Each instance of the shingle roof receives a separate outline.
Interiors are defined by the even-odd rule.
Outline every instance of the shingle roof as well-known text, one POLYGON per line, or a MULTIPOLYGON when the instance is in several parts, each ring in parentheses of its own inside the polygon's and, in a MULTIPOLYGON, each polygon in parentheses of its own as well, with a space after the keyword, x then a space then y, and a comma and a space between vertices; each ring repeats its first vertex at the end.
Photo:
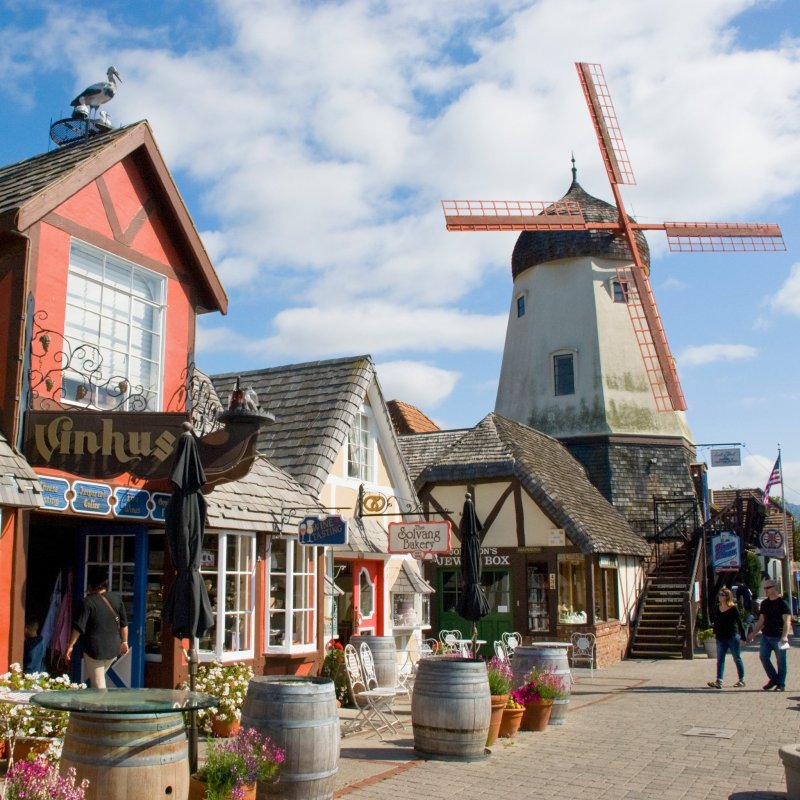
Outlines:
POLYGON ((398 400, 389 400, 387 405, 396 435, 404 435, 412 433, 425 433, 441 430, 438 426, 417 407, 398 400))
POLYGON ((72 144, 64 146, 43 154, 0 168, 0 214, 16 209, 25 202, 39 194, 42 190, 71 173, 84 162, 88 160, 139 123, 123 127, 72 144))
POLYGON ((275 423, 263 428, 258 437, 257 448, 279 466, 318 495, 324 486, 336 458, 343 446, 355 415, 363 403, 368 389, 375 376, 374 364, 367 355, 275 367, 241 373, 210 376, 224 403, 239 376, 242 388, 252 387, 257 393, 261 407, 275 415, 275 423))
MULTIPOLYGON (((477 482, 483 479, 502 477, 516 477, 526 489, 532 498, 557 526, 564 529, 572 542, 584 553, 619 553, 645 556, 651 551, 649 545, 631 529, 624 517, 606 500, 588 479, 583 468, 557 440, 528 427, 490 412, 476 427, 464 432, 425 469, 416 480, 416 486, 447 481, 477 482)), ((400 442, 405 446, 406 436, 400 442)))
POLYGON ((0 505, 27 508, 38 508, 43 506, 42 491, 37 476, 24 457, 14 452, 5 437, 0 432, 0 505))
MULTIPOLYGON (((561 259, 593 256, 617 260, 628 260, 632 258, 629 246, 623 234, 609 231, 587 230, 571 231, 523 231, 519 236, 512 254, 512 273, 514 280, 521 273, 532 266, 561 259)), ((616 207, 588 194, 574 178, 562 200, 578 202, 588 222, 618 222, 619 213, 616 207)), ((649 266, 649 249, 645 236, 641 231, 636 231, 635 237, 644 264, 649 266)))
POLYGON ((418 433, 399 436, 398 442, 409 473, 416 486, 420 474, 425 468, 434 463, 437 457, 470 429, 459 429, 433 432, 428 434, 418 433))
POLYGON ((353 517, 348 520, 348 545, 332 545, 333 553, 351 552, 358 553, 388 553, 388 532, 377 519, 367 517, 363 518, 353 517))
POLYGON ((208 504, 208 527, 276 533, 296 533, 298 524, 303 517, 322 512, 322 508, 317 497, 287 474, 262 456, 258 456, 248 474, 239 480, 219 485, 206 496, 208 504))

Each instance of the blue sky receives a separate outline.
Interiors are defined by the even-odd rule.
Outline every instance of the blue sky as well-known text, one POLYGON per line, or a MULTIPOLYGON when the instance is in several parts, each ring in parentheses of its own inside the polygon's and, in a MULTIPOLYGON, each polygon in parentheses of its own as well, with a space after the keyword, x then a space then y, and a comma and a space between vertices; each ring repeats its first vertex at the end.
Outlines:
POLYGON ((795 0, 496 0, 290 2, 249 0, 65 3, 0 1, 0 97, 4 105, 0 163, 6 164, 47 150, 49 122, 68 115, 70 99, 114 64, 125 82, 107 109, 116 125, 147 118, 231 298, 229 315, 202 318, 198 362, 207 371, 227 371, 371 352, 386 396, 415 403, 444 427, 472 426, 493 408, 511 290, 510 257, 516 234, 447 234, 439 205, 441 198, 558 200, 569 187, 572 152, 585 190, 609 201, 610 191, 573 64, 578 61, 602 63, 638 184, 623 189, 628 211, 640 220, 777 221, 784 231, 787 253, 692 255, 668 254, 663 234, 650 234, 653 285, 689 405, 688 419, 697 443, 744 442, 744 467, 711 470, 712 486, 764 485, 781 443, 788 500, 800 502, 800 373, 796 361, 800 308, 800 27, 795 0))

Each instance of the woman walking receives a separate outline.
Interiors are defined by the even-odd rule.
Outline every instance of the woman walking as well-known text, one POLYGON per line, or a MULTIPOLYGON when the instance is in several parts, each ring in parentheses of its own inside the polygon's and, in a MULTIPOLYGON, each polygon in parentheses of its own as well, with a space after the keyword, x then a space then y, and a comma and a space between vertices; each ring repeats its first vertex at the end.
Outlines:
POLYGON ((717 657, 716 680, 708 682, 708 686, 712 688, 721 689, 724 674, 725 660, 726 653, 730 650, 738 673, 738 680, 733 686, 738 687, 745 687, 744 667, 740 652, 740 641, 746 641, 746 637, 736 603, 731 590, 723 587, 718 594, 718 606, 713 624, 713 628, 716 639, 717 657))

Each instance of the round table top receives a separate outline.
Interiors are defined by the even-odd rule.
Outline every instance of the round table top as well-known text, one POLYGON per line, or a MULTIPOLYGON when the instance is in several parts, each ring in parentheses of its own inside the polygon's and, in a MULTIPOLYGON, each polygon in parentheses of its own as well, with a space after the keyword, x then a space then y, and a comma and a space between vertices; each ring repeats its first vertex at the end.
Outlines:
POLYGON ((63 711, 116 714, 167 713, 196 710, 216 706, 218 702, 217 698, 209 694, 184 690, 140 688, 138 689, 86 689, 55 691, 47 691, 35 694, 31 698, 31 703, 50 709, 63 711))
POLYGON ((527 645, 519 645, 517 649, 520 647, 530 648, 528 647, 544 647, 549 648, 556 647, 567 648, 572 647, 572 642, 542 642, 538 641, 527 645))

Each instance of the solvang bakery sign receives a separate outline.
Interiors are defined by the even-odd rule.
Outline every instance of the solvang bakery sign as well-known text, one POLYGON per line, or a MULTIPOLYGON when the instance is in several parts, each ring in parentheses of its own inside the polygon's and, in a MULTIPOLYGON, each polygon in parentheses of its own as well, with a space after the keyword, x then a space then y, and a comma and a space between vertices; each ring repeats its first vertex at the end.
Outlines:
POLYGON ((106 413, 90 411, 77 411, 73 413, 46 411, 27 411, 25 417, 24 455, 33 468, 45 467, 87 477, 106 478, 128 473, 144 478, 162 478, 167 476, 175 449, 187 418, 185 414, 172 413, 124 412, 106 413))

